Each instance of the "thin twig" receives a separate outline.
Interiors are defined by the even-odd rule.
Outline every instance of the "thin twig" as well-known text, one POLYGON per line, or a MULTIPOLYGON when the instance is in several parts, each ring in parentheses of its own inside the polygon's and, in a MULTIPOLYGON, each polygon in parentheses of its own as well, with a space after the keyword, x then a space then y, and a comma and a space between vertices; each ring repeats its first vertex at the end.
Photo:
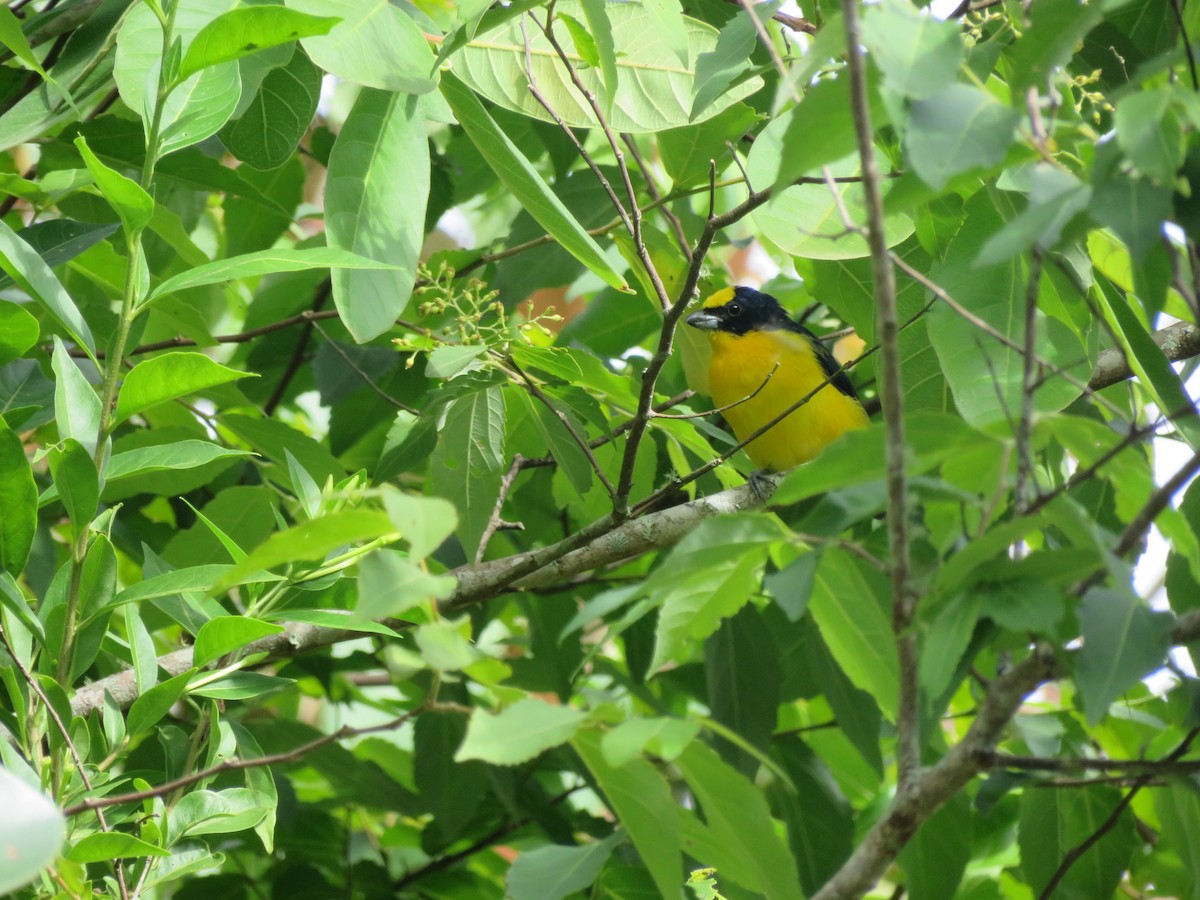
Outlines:
POLYGON ((569 417, 551 401, 535 382, 528 376, 512 357, 504 357, 504 365, 516 375, 523 387, 555 416, 584 454, 600 482, 611 497, 615 496, 615 489, 605 474, 587 441, 579 432, 569 417))
POLYGON ((693 413, 677 414, 665 414, 653 413, 651 418, 659 418, 684 420, 707 417, 714 414, 720 414, 745 403, 757 396, 769 383, 780 367, 778 360, 761 383, 750 393, 737 400, 722 406, 711 409, 693 413))
POLYGON ((1171 0, 1171 6, 1177 21, 1188 62, 1189 71, 1194 91, 1200 92, 1200 77, 1197 70, 1197 63, 1187 30, 1185 20, 1181 6, 1180 0, 1171 0))
POLYGON ((420 714, 436 707, 425 704, 385 723, 356 728, 345 725, 336 731, 286 751, 250 758, 227 759, 211 767, 188 774, 142 791, 86 799, 63 810, 64 815, 69 817, 88 811, 129 803, 138 803, 151 798, 162 796, 223 773, 296 762, 312 751, 333 743, 353 737, 393 730, 420 714))
MULTIPOLYGON (((1067 852, 1054 873, 1039 895, 1038 900, 1048 900, 1057 888, 1072 866, 1109 832, 1116 826, 1121 816, 1129 807, 1140 790, 1156 776, 1151 773, 1140 777, 1114 808, 1106 820, 1099 825, 1085 840, 1067 852)), ((1192 729, 1166 759, 1170 761, 1176 760, 1185 754, 1200 730, 1192 729)))
POLYGON ((479 544, 474 559, 476 564, 481 563, 491 538, 501 527, 504 523, 501 517, 503 508, 515 479, 522 469, 523 457, 519 453, 514 455, 508 470, 501 480, 498 495, 492 513, 481 535, 479 544))
MULTIPOLYGON (((272 416, 302 364, 313 329, 313 323, 310 319, 305 325, 281 377, 275 388, 263 407, 264 414, 268 417, 272 416)), ((318 287, 314 295, 310 312, 317 313, 332 294, 332 277, 326 277, 318 287)))
POLYGON ((325 339, 327 344, 366 384, 375 394, 395 408, 408 412, 414 415, 419 415, 420 411, 394 398, 380 387, 341 347, 330 335, 313 320, 312 325, 325 339))
MULTIPOLYGON (((434 859, 408 872, 394 882, 393 889, 398 892, 427 876, 444 870, 463 860, 491 846, 500 840, 534 821, 534 817, 530 816, 513 820, 499 826, 461 850, 434 859)), ((564 801, 574 793, 584 788, 586 784, 581 784, 558 793, 548 801, 547 806, 552 807, 564 801)))
POLYGON ((894 272, 888 253, 879 171, 876 160, 859 21, 859 0, 851 0, 843 5, 851 102, 861 168, 876 303, 877 333, 881 349, 881 396, 886 432, 887 513, 894 630, 899 656, 898 769, 898 790, 903 793, 911 787, 920 765, 919 696, 916 637, 912 627, 917 598, 909 583, 909 526, 903 407, 903 384, 898 340, 900 331, 894 272))
MULTIPOLYGON (((652 170, 638 149, 634 137, 627 133, 622 133, 621 137, 642 174, 648 193, 652 199, 657 202, 662 200, 662 196, 655 183, 652 170)), ((691 248, 679 217, 665 204, 660 204, 659 209, 661 214, 668 222, 685 259, 690 262, 691 256, 691 248)))

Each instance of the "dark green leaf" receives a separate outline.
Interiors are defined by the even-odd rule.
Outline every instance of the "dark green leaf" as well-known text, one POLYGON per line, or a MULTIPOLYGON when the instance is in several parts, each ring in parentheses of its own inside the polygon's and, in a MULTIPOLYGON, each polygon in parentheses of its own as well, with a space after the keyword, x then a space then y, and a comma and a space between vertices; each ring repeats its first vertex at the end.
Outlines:
POLYGON ((521 853, 510 869, 506 878, 507 895, 515 900, 560 900, 593 884, 615 848, 626 840, 626 834, 616 832, 603 840, 574 847, 556 846, 545 846, 521 853))
POLYGON ((44 260, 23 240, 4 223, 0 220, 0 268, 24 291, 47 311, 76 343, 94 352, 95 346, 91 332, 72 300, 44 260))
POLYGON ((222 129, 220 136, 227 149, 239 159, 257 169, 268 170, 282 166, 289 160, 311 123, 319 98, 322 73, 302 51, 297 49, 287 64, 270 70, 261 83, 253 99, 240 116, 222 129))
POLYGON ((21 573, 29 556, 37 525, 36 486, 30 464, 27 459, 22 441, 7 425, 0 424, 0 567, 15 578, 21 573))
POLYGON ((504 468, 504 433, 505 409, 500 389, 489 388, 456 400, 448 412, 432 457, 431 480, 434 493, 453 502, 458 511, 460 540, 469 556, 473 556, 495 505, 504 468))
POLYGON ((82 534, 97 512, 100 488, 96 466, 90 453, 74 439, 66 438, 60 447, 50 450, 49 461, 53 480, 77 534, 82 534))
POLYGON ((1094 724, 1106 715, 1110 705, 1142 678, 1162 665, 1169 647, 1173 617, 1168 614, 1152 612, 1143 602, 1131 593, 1105 588, 1094 588, 1086 594, 1080 604, 1079 615, 1083 644, 1076 669, 1076 677, 1089 722, 1094 724))

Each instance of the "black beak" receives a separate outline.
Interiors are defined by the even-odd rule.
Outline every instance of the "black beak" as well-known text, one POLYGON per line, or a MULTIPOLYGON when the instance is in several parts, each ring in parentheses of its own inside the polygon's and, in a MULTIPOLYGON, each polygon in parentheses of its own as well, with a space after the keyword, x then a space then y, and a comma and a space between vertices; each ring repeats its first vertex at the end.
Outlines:
POLYGON ((703 311, 699 311, 692 314, 686 319, 686 323, 691 326, 703 330, 719 330, 722 321, 716 316, 708 312, 703 311))

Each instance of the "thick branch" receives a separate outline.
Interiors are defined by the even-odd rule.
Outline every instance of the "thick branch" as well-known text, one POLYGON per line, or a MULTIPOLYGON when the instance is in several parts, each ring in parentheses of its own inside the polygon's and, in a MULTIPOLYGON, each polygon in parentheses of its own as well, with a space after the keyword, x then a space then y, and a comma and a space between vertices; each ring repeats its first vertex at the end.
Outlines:
MULTIPOLYGON (((530 589, 558 583, 584 572, 673 544, 708 517, 739 512, 760 505, 760 501, 746 485, 642 517, 616 528, 603 527, 609 520, 546 548, 454 570, 458 581, 455 591, 440 605, 443 613, 451 613, 493 597, 510 587, 530 589)), ((263 662, 284 659, 347 640, 364 637, 360 631, 327 628, 301 623, 289 623, 283 632, 252 642, 244 648, 244 656, 263 655, 263 662)), ((138 696, 134 672, 130 669, 89 684, 77 691, 72 701, 72 714, 84 716, 103 707, 104 692, 108 692, 120 709, 128 708, 138 696)), ((171 677, 192 669, 193 651, 189 646, 158 658, 158 666, 171 677)), ((408 627, 406 622, 387 620, 384 624, 397 629, 408 627)))

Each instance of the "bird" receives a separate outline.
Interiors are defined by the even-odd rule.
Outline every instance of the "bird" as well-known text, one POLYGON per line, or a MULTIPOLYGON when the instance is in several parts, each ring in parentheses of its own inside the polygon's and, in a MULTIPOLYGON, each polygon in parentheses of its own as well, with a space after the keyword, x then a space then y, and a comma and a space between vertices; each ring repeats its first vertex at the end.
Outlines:
POLYGON ((700 310, 689 315, 685 323, 708 334, 711 350, 708 373, 709 391, 740 443, 805 396, 818 389, 808 401, 744 448, 750 460, 762 470, 782 473, 814 458, 822 449, 848 431, 866 427, 870 421, 849 378, 827 348, 807 328, 792 320, 776 298, 748 286, 719 289, 705 300, 700 310))

